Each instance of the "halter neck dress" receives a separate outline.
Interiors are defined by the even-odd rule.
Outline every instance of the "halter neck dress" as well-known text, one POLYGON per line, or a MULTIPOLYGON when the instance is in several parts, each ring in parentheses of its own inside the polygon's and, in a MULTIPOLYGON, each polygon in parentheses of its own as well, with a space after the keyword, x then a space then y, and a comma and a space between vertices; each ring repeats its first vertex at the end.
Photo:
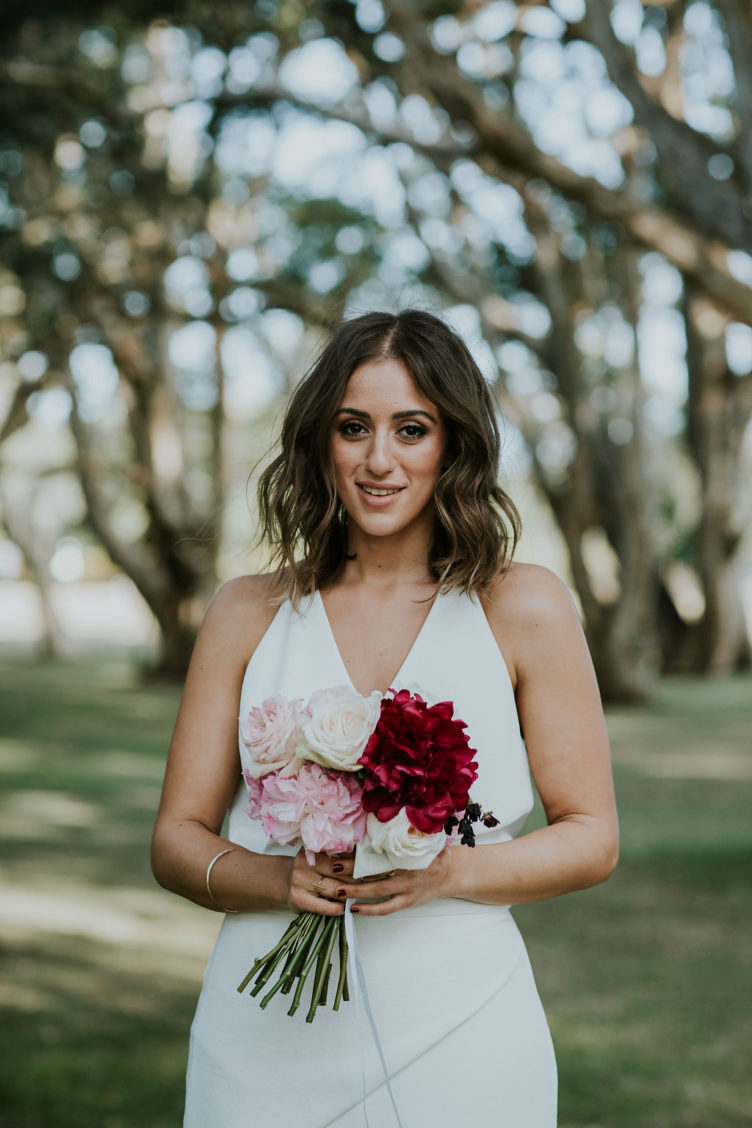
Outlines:
MULTIPOLYGON (((556 1068, 552 1043, 523 942, 508 907, 448 898, 383 917, 353 918, 371 1002, 403 1128, 423 1128, 427 1125, 480 1123, 497 1128, 553 1128, 556 1124, 556 1068)), ((364 1048, 369 1128, 391 1128, 396 1122, 369 1029, 360 1029, 353 1002, 343 1003, 338 1012, 321 1006, 312 1025, 305 1022, 306 1005, 289 1018, 286 997, 275 996, 263 1012, 256 999, 236 991, 255 958, 273 947, 292 918, 289 910, 227 915, 210 958, 191 1031, 184 1128, 361 1128, 366 1122, 362 1100, 361 1039, 364 1048)), ((451 699, 477 753, 478 777, 471 795, 500 820, 498 828, 478 828, 476 850, 518 834, 534 802, 528 766, 508 670, 478 599, 449 592, 439 594, 391 686, 424 693, 430 702, 451 699)), ((316 690, 351 683, 318 592, 303 600, 298 611, 283 603, 248 663, 241 691, 240 716, 272 695, 307 698, 316 690)), ((293 855, 298 850, 268 840, 259 822, 246 816, 247 796, 242 777, 229 814, 228 839, 257 853, 293 855)), ((240 740, 240 767, 247 767, 247 751, 240 740)))

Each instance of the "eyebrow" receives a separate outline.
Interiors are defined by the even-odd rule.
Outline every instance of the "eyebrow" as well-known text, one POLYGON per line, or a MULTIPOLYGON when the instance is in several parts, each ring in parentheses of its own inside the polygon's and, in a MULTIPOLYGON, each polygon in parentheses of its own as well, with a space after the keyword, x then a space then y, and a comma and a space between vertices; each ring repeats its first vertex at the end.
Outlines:
MULTIPOLYGON (((432 423, 437 424, 437 419, 428 412, 420 409, 402 411, 393 413, 391 417, 394 420, 423 416, 430 420, 432 423)), ((344 413, 368 420, 372 419, 369 413, 358 409, 346 407, 341 407, 337 412, 338 415, 344 413)))

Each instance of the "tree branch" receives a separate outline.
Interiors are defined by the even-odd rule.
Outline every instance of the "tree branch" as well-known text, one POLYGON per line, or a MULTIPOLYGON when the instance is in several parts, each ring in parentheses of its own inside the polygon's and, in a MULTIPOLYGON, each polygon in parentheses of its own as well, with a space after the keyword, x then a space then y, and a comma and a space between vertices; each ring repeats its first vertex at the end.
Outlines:
MULTIPOLYGON (((721 14, 726 27, 727 39, 727 48, 733 64, 736 92, 736 106, 739 134, 736 146, 736 153, 744 175, 748 196, 752 191, 752 131, 749 127, 749 114, 752 103, 752 24, 749 0, 715 0, 715 6, 721 14)), ((746 213, 746 221, 749 229, 749 212, 746 213)))
POLYGON ((660 185, 676 208, 709 234, 729 245, 752 252, 752 230, 744 213, 744 194, 738 181, 732 177, 725 181, 715 180, 708 171, 708 160, 715 155, 725 155, 727 151, 683 121, 671 115, 660 103, 650 96, 639 76, 631 52, 614 36, 609 17, 610 5, 603 0, 591 0, 588 6, 587 35, 603 56, 611 80, 632 105, 636 122, 642 126, 656 147, 660 185))

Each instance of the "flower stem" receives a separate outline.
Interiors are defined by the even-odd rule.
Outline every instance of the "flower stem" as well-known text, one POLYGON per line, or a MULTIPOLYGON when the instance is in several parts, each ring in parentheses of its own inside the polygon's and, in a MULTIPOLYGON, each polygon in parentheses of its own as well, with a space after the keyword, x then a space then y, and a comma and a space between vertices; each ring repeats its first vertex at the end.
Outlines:
POLYGON ((326 923, 322 932, 322 944, 319 954, 310 1007, 305 1022, 312 1022, 318 1007, 331 964, 331 957, 334 944, 337 938, 338 928, 338 918, 329 918, 326 923))
POLYGON ((238 993, 242 993, 248 984, 254 977, 258 971, 272 959, 281 948, 286 949, 293 938, 304 923, 304 918, 307 914, 303 913, 294 918, 277 944, 265 955, 255 960, 251 969, 237 989, 238 993))
POLYGON ((328 998, 328 992, 332 969, 331 957, 327 965, 324 980, 322 992, 319 1001, 319 1006, 325 1006, 328 998))
POLYGON ((275 957, 266 963, 263 969, 256 979, 256 982, 250 993, 254 997, 260 992, 279 964, 286 954, 290 957, 287 948, 294 947, 295 937, 289 938, 285 947, 280 948, 275 957))
MULTIPOLYGON (((298 1008, 303 989, 307 976, 317 957, 318 953, 324 942, 326 937, 326 927, 323 927, 314 939, 315 931, 312 933, 310 941, 306 945, 306 954, 308 954, 308 958, 300 972, 299 979, 290 1009, 288 1011, 288 1015, 292 1016, 298 1008)), ((318 921, 326 918, 318 917, 318 921)))
POLYGON ((293 980, 307 954, 321 918, 318 914, 307 912, 302 915, 306 917, 305 925, 300 931, 296 940, 297 946, 288 965, 282 973, 276 983, 260 1002, 261 1009, 265 1008, 273 996, 280 990, 285 994, 289 990, 293 980))
POLYGON ((338 981, 333 1006, 333 1010, 337 1011, 343 997, 348 999, 347 984, 347 970, 348 948, 343 917, 338 918, 339 932, 339 961, 340 965, 338 981))

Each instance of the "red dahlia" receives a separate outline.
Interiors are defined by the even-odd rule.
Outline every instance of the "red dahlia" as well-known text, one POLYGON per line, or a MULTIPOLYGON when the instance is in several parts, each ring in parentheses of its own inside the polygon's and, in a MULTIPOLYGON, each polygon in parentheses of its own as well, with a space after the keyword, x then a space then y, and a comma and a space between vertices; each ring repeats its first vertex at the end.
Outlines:
POLYGON ((403 806, 411 825, 425 833, 438 833, 455 812, 464 811, 469 801, 469 789, 477 777, 477 763, 465 732, 466 724, 453 716, 453 702, 445 701, 429 707, 418 694, 390 690, 391 696, 382 700, 379 720, 359 762, 364 771, 362 804, 365 810, 385 822, 396 816, 403 806))

